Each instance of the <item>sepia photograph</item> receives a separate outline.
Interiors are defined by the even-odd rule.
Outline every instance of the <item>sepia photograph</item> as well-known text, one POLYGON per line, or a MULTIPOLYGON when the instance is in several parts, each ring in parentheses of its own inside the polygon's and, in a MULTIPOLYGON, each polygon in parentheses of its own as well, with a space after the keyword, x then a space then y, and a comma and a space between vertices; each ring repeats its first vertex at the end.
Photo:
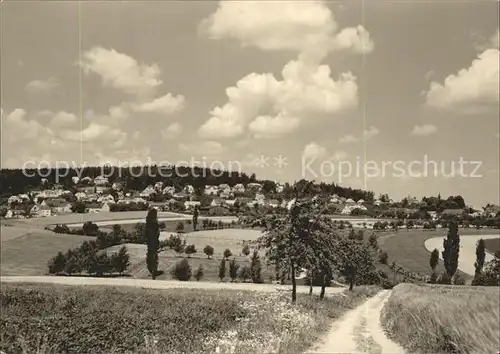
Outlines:
POLYGON ((446 354, 500 354, 500 91, 499 0, 0 0, 0 354, 118 353, 161 354, 446 354))

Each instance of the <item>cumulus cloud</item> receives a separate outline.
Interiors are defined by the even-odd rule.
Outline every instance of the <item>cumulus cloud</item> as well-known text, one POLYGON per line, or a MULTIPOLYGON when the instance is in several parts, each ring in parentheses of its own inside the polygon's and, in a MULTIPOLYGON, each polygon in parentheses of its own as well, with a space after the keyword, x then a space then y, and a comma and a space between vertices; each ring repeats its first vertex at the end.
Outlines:
POLYGON ((380 133, 380 130, 377 128, 373 126, 370 126, 369 128, 364 131, 364 136, 365 140, 368 140, 376 136, 380 133))
POLYGON ((28 83, 25 88, 27 92, 36 93, 46 93, 50 92, 54 90, 58 87, 60 86, 60 84, 57 79, 56 79, 52 77, 46 80, 34 80, 28 83))
POLYGON ((314 142, 311 142, 305 146, 302 152, 302 155, 303 159, 312 159, 321 158, 325 156, 327 152, 326 148, 314 142))
POLYGON ((339 140, 340 143, 343 144, 353 143, 358 141, 360 140, 356 137, 352 135, 346 135, 342 137, 339 140))
POLYGON ((118 89, 128 94, 138 96, 149 96, 155 92, 158 87, 163 83, 160 77, 161 71, 157 64, 145 64, 137 62, 134 58, 122 53, 120 53, 113 49, 108 49, 100 47, 95 47, 83 53, 80 64, 86 74, 93 73, 98 74, 102 79, 103 85, 118 89))
POLYGON ((442 110, 453 110, 460 113, 477 113, 486 110, 492 105, 498 105, 500 80, 499 79, 499 56, 498 43, 492 43, 499 40, 497 39, 498 32, 492 40, 491 45, 495 47, 484 50, 472 63, 470 67, 462 69, 455 74, 450 75, 441 83, 435 81, 430 83, 430 88, 425 92, 426 106, 442 110))
POLYGON ((84 118, 86 121, 93 122, 104 125, 114 126, 118 126, 122 124, 131 116, 130 109, 125 103, 120 106, 111 106, 106 114, 98 114, 92 110, 87 110, 84 114, 84 118))
POLYGON ((337 34, 338 26, 332 13, 324 1, 317 1, 313 0, 300 2, 250 1, 233 2, 229 1, 220 1, 217 10, 202 23, 202 29, 213 39, 236 39, 244 46, 254 46, 264 50, 291 50, 302 53, 317 52, 320 47, 324 55, 331 50, 348 48, 357 51, 362 47, 369 52, 374 48, 368 34, 362 26, 346 29, 337 34), (359 43, 366 42, 364 47, 359 43))
POLYGON ((423 125, 418 125, 414 126, 413 131, 412 129, 411 135, 418 136, 426 136, 431 135, 437 132, 437 127, 433 125, 429 124, 425 124, 423 125))
POLYGON ((171 114, 181 110, 184 108, 185 100, 184 96, 180 95, 174 96, 170 93, 152 100, 147 102, 140 103, 133 105, 133 109, 138 112, 156 113, 163 114, 171 114))
POLYGON ((299 61, 291 61, 284 67, 282 74, 283 80, 279 81, 271 74, 260 74, 252 73, 243 78, 233 87, 227 89, 228 102, 224 106, 215 108, 211 113, 211 117, 199 130, 199 135, 206 138, 235 137, 241 135, 248 124, 250 130, 260 136, 264 134, 263 129, 269 126, 274 136, 293 132, 299 125, 300 119, 317 114, 336 113, 356 106, 358 102, 356 78, 350 73, 341 74, 338 80, 334 81, 330 76, 330 69, 327 65, 311 66, 299 61))
POLYGON ((175 95, 168 93, 157 97, 158 89, 163 83, 160 77, 161 71, 158 65, 154 63, 150 64, 141 63, 127 54, 121 53, 113 49, 108 49, 100 47, 95 47, 83 53, 80 64, 85 74, 96 74, 100 76, 104 86, 111 87, 133 96, 133 102, 128 104, 129 108, 136 112, 153 113, 168 115, 176 112, 184 108, 186 101, 185 97, 181 95, 175 95))
POLYGON ((249 1, 233 2, 221 1, 216 11, 208 18, 202 22, 202 27, 211 39, 236 39, 244 46, 254 46, 266 51, 275 50, 289 50, 298 53, 298 59, 288 62, 281 72, 282 80, 275 78, 273 74, 267 73, 262 74, 252 73, 244 77, 233 86, 226 89, 227 103, 212 110, 209 119, 199 128, 199 135, 204 138, 228 138, 240 136, 248 128, 255 137, 277 137, 296 130, 303 119, 339 112, 357 106, 358 90, 355 77, 349 72, 339 75, 338 81, 332 80, 330 67, 320 64, 329 52, 336 50, 348 50, 365 53, 374 49, 368 33, 362 26, 344 29, 338 32, 338 26, 330 10, 323 1, 283 2, 249 1))
POLYGON ((199 156, 209 156, 218 155, 222 153, 226 150, 219 142, 213 141, 197 141, 189 143, 180 143, 179 146, 180 151, 191 154, 199 156))
POLYGON ((164 128, 161 132, 163 139, 167 140, 172 139, 178 136, 182 133, 183 130, 181 125, 178 122, 170 124, 165 130, 164 128))
POLYGON ((66 112, 55 112, 45 111, 28 114, 24 109, 16 109, 11 112, 2 116, 3 151, 11 157, 11 162, 20 167, 25 161, 40 161, 50 157, 51 161, 81 161, 83 152, 114 150, 124 145, 126 141, 127 134, 116 127, 92 122, 83 129, 79 127, 77 118, 74 114, 66 112), (49 123, 43 125, 39 122, 40 118, 50 118, 49 123))

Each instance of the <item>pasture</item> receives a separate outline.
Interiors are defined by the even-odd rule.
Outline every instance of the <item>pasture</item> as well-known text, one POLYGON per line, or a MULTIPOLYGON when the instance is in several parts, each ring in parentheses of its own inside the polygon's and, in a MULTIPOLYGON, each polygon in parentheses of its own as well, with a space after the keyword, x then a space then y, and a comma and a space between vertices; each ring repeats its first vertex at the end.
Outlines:
POLYGON ((395 287, 383 311, 381 318, 383 325, 392 338, 409 352, 430 353, 496 353, 500 348, 500 305, 499 301, 500 291, 499 287, 478 287, 456 286, 401 284, 395 287))
POLYGON ((2 224, 1 229, 1 275, 43 275, 47 273, 47 261, 59 251, 66 251, 80 245, 83 241, 94 239, 93 237, 61 234, 56 234, 50 231, 27 227, 6 226, 2 224))

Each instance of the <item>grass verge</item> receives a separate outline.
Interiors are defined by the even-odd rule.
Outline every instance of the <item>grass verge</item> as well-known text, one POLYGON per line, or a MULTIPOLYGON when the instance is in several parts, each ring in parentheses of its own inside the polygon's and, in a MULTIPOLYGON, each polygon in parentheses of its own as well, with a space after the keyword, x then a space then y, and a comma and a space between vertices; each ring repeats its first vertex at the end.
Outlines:
POLYGON ((485 242, 485 247, 488 252, 493 255, 495 252, 500 251, 500 238, 495 238, 497 239, 488 239, 484 240, 485 242))
POLYGON ((1 317, 1 339, 0 349, 6 352, 41 353, 122 353, 126 352, 145 353, 202 353, 229 352, 232 347, 235 353, 261 353, 265 352, 296 353, 303 352, 311 345, 320 333, 327 330, 329 322, 358 305, 379 291, 375 287, 359 287, 351 293, 333 295, 320 302, 316 296, 300 295, 296 306, 290 303, 289 294, 261 294, 252 292, 218 291, 183 289, 162 290, 109 287, 71 286, 36 284, 2 284, 0 295, 1 317))
POLYGON ((383 311, 381 318, 383 325, 393 339, 410 352, 429 353, 496 353, 500 348, 500 307, 499 300, 500 288, 431 285, 399 284, 393 291, 383 311))

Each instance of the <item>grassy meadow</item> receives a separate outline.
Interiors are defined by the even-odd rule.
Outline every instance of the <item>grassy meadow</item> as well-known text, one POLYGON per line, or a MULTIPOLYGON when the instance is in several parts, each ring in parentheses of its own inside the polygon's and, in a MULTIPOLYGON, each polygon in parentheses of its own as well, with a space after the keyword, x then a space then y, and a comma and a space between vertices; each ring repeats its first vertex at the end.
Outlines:
POLYGON ((395 287, 383 311, 381 319, 383 325, 391 337, 409 352, 430 353, 497 353, 500 349, 500 305, 499 301, 500 291, 499 287, 478 287, 430 285, 401 284, 395 287))
POLYGON ((0 350, 7 352, 40 353, 46 354, 63 352, 72 353, 92 352, 97 353, 213 353, 217 351, 227 353, 233 348, 235 353, 262 353, 271 351, 281 353, 300 353, 308 349, 320 334, 328 330, 330 322, 377 293, 379 289, 375 287, 357 287, 355 291, 327 296, 322 302, 315 296, 299 294, 297 305, 290 304, 290 294, 182 289, 162 290, 107 287, 17 284, 2 284, 0 294, 0 309, 2 313, 0 350))

